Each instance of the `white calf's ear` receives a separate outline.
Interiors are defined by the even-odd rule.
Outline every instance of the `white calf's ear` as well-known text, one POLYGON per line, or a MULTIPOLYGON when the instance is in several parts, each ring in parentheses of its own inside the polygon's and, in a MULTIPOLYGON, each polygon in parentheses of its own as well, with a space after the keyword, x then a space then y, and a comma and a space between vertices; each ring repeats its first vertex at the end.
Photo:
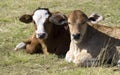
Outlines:
POLYGON ((104 20, 104 17, 101 15, 94 13, 90 15, 88 19, 89 21, 90 22, 94 24, 98 23, 99 21, 104 20))
POLYGON ((67 18, 64 14, 58 13, 56 13, 52 15, 49 19, 50 22, 55 24, 58 25, 63 25, 69 23, 67 22, 67 18))

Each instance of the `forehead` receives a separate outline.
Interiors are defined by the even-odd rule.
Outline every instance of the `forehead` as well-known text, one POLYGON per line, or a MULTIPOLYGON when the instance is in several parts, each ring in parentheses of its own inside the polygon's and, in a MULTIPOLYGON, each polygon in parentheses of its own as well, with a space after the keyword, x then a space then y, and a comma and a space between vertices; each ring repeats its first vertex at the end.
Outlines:
POLYGON ((83 13, 83 12, 79 10, 76 10, 72 12, 69 16, 68 21, 72 23, 80 23, 85 21, 89 18, 86 17, 88 16, 83 13))
POLYGON ((35 14, 37 15, 41 15, 50 14, 48 13, 49 11, 45 9, 44 9, 38 9, 34 12, 34 16, 35 14))
POLYGON ((33 15, 33 19, 37 25, 41 24, 41 23, 45 22, 45 21, 50 15, 50 14, 49 10, 45 9, 44 9, 38 8, 40 9, 35 10, 33 15))
POLYGON ((41 31, 42 30, 43 32, 44 27, 43 26, 47 19, 49 18, 50 14, 49 10, 45 9, 40 9, 42 8, 35 10, 35 11, 32 17, 33 17, 33 19, 36 25, 38 30, 41 31))

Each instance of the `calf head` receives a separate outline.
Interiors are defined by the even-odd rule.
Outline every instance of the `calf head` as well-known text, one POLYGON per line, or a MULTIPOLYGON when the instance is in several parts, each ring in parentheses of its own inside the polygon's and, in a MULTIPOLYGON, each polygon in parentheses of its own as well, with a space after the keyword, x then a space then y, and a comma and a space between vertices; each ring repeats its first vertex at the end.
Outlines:
POLYGON ((77 43, 81 42, 87 29, 88 22, 89 23, 97 23, 99 21, 103 19, 103 17, 99 15, 95 14, 93 14, 88 18, 86 14, 79 10, 76 10, 71 13, 70 14, 68 17, 68 19, 69 27, 71 35, 71 40, 73 40, 77 43))
POLYGON ((36 9, 32 15, 24 14, 26 15, 21 16, 19 20, 22 22, 27 23, 29 23, 33 21, 35 23, 36 33, 36 38, 42 39, 46 39, 51 31, 52 31, 53 25, 62 26, 63 26, 67 23, 67 19, 66 16, 61 13, 58 12, 53 14, 53 13, 50 12, 49 9, 45 8, 39 8, 37 9, 36 9))

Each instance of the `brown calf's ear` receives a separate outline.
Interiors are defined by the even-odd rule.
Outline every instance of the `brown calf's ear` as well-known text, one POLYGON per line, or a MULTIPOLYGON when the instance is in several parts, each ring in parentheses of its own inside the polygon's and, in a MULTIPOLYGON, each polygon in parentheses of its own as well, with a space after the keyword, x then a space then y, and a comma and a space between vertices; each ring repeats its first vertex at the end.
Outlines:
POLYGON ((88 19, 91 23, 95 24, 102 20, 104 20, 104 17, 98 14, 97 14, 93 13, 95 14, 90 15, 88 19))
POLYGON ((21 16, 19 19, 20 21, 24 23, 28 23, 32 22, 33 18, 32 20, 32 15, 24 14, 26 15, 21 16))
POLYGON ((55 24, 58 25, 64 25, 68 23, 67 20, 67 18, 64 14, 60 13, 56 13, 52 15, 49 19, 50 22, 55 24))

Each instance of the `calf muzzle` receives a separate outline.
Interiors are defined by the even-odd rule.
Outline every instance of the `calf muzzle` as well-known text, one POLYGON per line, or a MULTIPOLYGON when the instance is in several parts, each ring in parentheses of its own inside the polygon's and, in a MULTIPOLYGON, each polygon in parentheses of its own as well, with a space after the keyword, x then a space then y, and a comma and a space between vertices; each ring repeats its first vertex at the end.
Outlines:
POLYGON ((78 33, 76 34, 74 34, 72 35, 74 40, 79 40, 80 38, 80 34, 78 33))
POLYGON ((45 33, 39 33, 38 35, 37 33, 37 38, 42 39, 43 39, 47 38, 47 34, 45 33))

